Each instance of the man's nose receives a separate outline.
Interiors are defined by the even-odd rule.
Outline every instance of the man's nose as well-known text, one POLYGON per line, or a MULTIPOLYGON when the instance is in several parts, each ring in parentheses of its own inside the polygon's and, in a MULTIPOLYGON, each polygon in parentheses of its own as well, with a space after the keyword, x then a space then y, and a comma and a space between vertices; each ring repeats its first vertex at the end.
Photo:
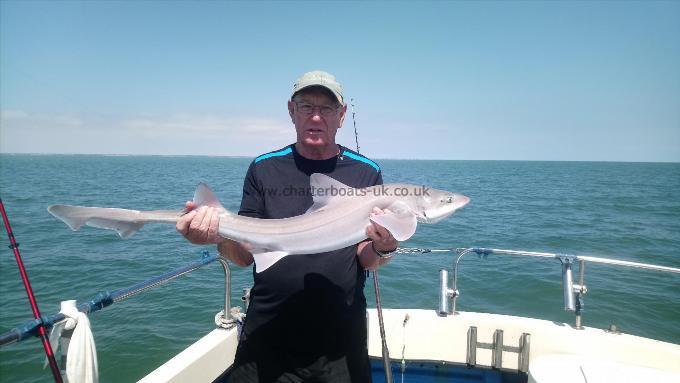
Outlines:
POLYGON ((322 118, 319 112, 316 112, 312 114, 311 119, 312 121, 317 122, 321 122, 322 120, 322 118))

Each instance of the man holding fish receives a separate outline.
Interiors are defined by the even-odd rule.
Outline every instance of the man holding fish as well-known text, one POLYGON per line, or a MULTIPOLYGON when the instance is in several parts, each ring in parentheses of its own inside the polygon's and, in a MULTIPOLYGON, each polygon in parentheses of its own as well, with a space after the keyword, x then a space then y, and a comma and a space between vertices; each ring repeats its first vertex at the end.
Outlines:
MULTIPOLYGON (((364 286, 366 269, 374 269, 387 262, 399 243, 389 231, 373 221, 365 229, 368 239, 352 246, 319 254, 298 254, 286 257, 258 273, 253 273, 254 283, 244 329, 229 378, 230 382, 369 382, 371 378, 367 347, 364 286)), ((336 143, 336 134, 344 120, 346 109, 341 86, 332 75, 321 71, 304 73, 294 85, 288 109, 297 134, 296 143, 258 157, 251 163, 245 178, 242 201, 239 215, 265 219, 278 219, 297 216, 323 208, 333 197, 333 184, 320 184, 321 190, 310 189, 310 175, 320 172, 350 187, 361 188, 382 184, 381 170, 376 163, 336 143), (297 190, 310 191, 303 193, 290 193, 297 190), (324 193, 328 196, 312 197, 324 193)), ((217 207, 203 206, 194 210, 195 204, 191 201, 186 204, 191 211, 177 222, 176 229, 190 241, 197 244, 216 244, 220 253, 239 266, 248 266, 254 262, 252 245, 223 238, 218 233, 221 210, 217 207)), ((375 208, 371 215, 384 215, 383 210, 375 208)), ((276 252, 261 257, 277 257, 276 252)))
POLYGON ((58 204, 48 206, 48 211, 75 231, 86 225, 116 231, 121 238, 128 238, 148 223, 172 224, 191 242, 199 244, 217 244, 220 252, 242 267, 254 263, 254 284, 245 324, 230 377, 230 382, 332 382, 370 382, 370 368, 367 355, 364 283, 366 269, 376 268, 387 261, 389 253, 415 233, 418 223, 437 223, 466 205, 471 199, 461 194, 409 184, 383 184, 379 166, 373 161, 335 143, 336 131, 341 127, 346 111, 340 86, 332 75, 318 71, 304 74, 295 84, 288 108, 297 133, 297 142, 282 149, 259 156, 251 163, 245 178, 241 207, 238 215, 227 211, 204 183, 199 184, 187 210, 164 210, 142 211, 120 208, 79 206, 58 204))

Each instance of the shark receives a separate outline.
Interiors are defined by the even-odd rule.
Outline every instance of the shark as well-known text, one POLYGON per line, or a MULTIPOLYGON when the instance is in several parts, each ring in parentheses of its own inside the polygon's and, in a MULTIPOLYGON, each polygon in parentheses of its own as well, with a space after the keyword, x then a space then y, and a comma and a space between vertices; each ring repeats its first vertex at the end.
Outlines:
MULTIPOLYGON (((263 272, 285 257, 294 254, 313 254, 327 252, 356 244, 366 239, 366 227, 374 222, 386 228, 400 242, 407 240, 413 236, 419 222, 429 224, 439 222, 467 204, 471 199, 461 194, 410 184, 386 184, 363 188, 353 188, 322 173, 315 173, 310 176, 310 190, 314 204, 302 215, 281 219, 263 219, 240 216, 225 209, 210 188, 204 183, 198 184, 193 200, 196 207, 209 206, 219 209, 219 236, 236 241, 247 243, 251 246, 257 273, 263 272), (385 214, 377 215, 371 213, 375 207, 385 210, 385 214)), ((128 238, 148 223, 175 224, 187 210, 167 210, 143 211, 115 208, 62 205, 50 205, 47 211, 76 231, 84 225, 116 231, 121 238, 128 238)))

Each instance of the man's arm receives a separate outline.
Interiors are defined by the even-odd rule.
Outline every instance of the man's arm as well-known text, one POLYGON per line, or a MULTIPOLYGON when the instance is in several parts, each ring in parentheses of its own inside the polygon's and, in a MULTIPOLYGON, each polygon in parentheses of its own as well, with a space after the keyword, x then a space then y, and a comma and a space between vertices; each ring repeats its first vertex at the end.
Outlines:
POLYGON ((252 254, 249 250, 247 245, 245 244, 228 239, 224 239, 222 242, 218 243, 217 248, 219 253, 223 256, 227 258, 237 265, 243 267, 250 265, 255 261, 252 254))
POLYGON ((368 240, 362 242, 358 244, 357 256, 358 256, 360 265, 366 270, 374 270, 383 265, 389 262, 392 256, 386 257, 379 257, 377 253, 372 249, 372 241, 368 240))

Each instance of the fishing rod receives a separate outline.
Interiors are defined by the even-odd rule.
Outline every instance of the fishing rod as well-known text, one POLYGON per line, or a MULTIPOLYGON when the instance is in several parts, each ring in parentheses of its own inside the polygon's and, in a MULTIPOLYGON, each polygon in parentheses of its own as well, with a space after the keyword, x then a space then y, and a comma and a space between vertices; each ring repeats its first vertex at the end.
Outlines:
MULTIPOLYGON (((379 325, 382 347, 383 366, 385 371, 385 377, 386 383, 393 383, 393 377, 391 367, 391 359, 389 355, 389 351, 386 340, 380 295, 378 275, 377 268, 373 272, 373 281, 376 298, 376 310, 378 315, 379 325)), ((356 123, 354 107, 354 100, 352 97, 350 100, 355 137, 356 149, 357 153, 360 153, 360 149, 358 139, 358 133, 356 123)))
POLYGON ((19 250, 19 244, 15 241, 15 237, 12 230, 1 197, 0 200, 0 210, 10 243, 9 248, 13 250, 14 254, 20 273, 33 313, 34 318, 40 323, 38 330, 55 382, 59 383, 63 382, 61 374, 53 351, 50 344, 45 326, 42 322, 40 313, 36 299, 34 294, 25 268, 19 250))
POLYGON ((352 98, 351 97, 350 102, 353 124, 355 136, 355 140, 357 153, 361 152, 360 151, 358 139, 358 133, 356 123, 354 105, 354 99, 352 98))

